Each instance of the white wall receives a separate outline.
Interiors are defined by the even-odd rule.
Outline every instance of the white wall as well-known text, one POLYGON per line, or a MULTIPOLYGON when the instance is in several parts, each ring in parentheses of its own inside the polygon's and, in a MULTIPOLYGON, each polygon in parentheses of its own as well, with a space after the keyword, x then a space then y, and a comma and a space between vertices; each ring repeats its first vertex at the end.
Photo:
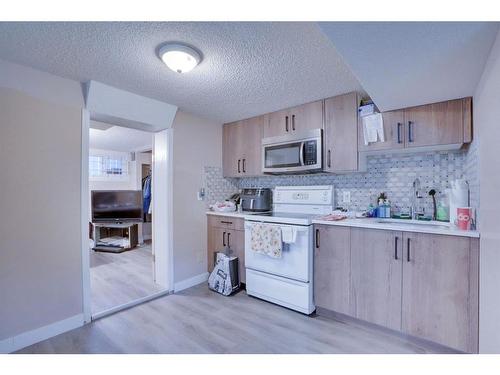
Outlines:
POLYGON ((37 98, 57 104, 61 104, 83 108, 84 104, 84 99, 80 82, 75 81, 63 78, 34 69, 5 61, 0 59, 0 87, 15 89, 37 98))
POLYGON ((83 324, 82 307, 81 207, 81 134, 82 108, 40 99, 10 88, 2 88, 0 82, 0 161, 1 179, 0 210, 2 214, 0 232, 0 352, 13 350, 22 345, 30 344, 30 337, 20 334, 35 330, 39 340, 48 332, 54 332, 54 327, 45 331, 39 328, 52 325, 59 321, 70 319, 72 323, 64 329, 74 328, 75 324, 83 324))
POLYGON ((222 125, 217 123, 200 118, 184 112, 178 111, 173 124, 174 171, 173 178, 173 215, 174 279, 176 283, 202 274, 207 271, 207 243, 206 206, 204 201, 198 201, 196 197, 198 191, 203 185, 203 166, 222 166, 222 125))
POLYGON ((499 32, 491 52, 481 79, 474 96, 474 124, 476 141, 479 141, 480 209, 479 217, 481 234, 480 247, 480 339, 479 347, 481 353, 500 353, 500 222, 499 218, 500 206, 499 196, 500 192, 500 156, 498 152, 500 140, 500 34, 499 32))

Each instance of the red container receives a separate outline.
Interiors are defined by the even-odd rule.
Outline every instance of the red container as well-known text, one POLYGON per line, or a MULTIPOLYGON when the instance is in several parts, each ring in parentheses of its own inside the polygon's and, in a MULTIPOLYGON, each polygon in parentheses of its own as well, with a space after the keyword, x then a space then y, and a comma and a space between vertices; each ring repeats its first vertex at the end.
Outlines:
POLYGON ((460 207, 458 208, 457 209, 457 225, 459 229, 464 230, 470 230, 473 216, 473 211, 471 207, 460 207))

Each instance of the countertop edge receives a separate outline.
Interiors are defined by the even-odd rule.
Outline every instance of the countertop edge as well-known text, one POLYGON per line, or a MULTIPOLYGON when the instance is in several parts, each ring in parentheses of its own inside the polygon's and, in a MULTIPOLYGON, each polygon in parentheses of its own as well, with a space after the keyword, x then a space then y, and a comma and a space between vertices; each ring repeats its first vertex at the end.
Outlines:
POLYGON ((371 229, 389 230, 416 233, 436 234, 474 238, 480 238, 480 232, 476 231, 462 231, 458 229, 448 229, 418 228, 420 227, 406 224, 381 223, 363 222, 364 219, 351 219, 336 221, 330 221, 318 219, 313 219, 312 224, 330 225, 334 226, 353 227, 371 229))
MULTIPOLYGON (((330 225, 334 226, 353 227, 371 229, 389 230, 416 233, 436 234, 473 238, 480 238, 480 231, 463 231, 456 229, 421 228, 416 225, 387 223, 380 223, 370 222, 369 219, 349 219, 337 221, 330 221, 318 219, 313 219, 312 224, 330 225)), ((247 217, 252 216, 252 214, 240 212, 226 212, 206 211, 206 215, 221 216, 232 217, 244 219, 247 217)))
POLYGON ((235 217, 242 218, 243 220, 246 216, 250 216, 248 214, 240 212, 233 211, 231 212, 222 212, 210 211, 206 211, 206 215, 220 216, 235 217))

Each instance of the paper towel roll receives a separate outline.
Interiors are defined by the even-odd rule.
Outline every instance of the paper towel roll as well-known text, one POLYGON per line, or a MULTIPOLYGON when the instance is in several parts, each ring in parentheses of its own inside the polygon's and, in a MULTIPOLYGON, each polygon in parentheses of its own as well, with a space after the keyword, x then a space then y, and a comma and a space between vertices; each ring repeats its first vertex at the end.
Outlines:
POLYGON ((469 207, 469 191, 467 182, 464 180, 456 180, 451 183, 451 188, 449 193, 450 205, 450 223, 455 224, 457 217, 457 207, 469 207))

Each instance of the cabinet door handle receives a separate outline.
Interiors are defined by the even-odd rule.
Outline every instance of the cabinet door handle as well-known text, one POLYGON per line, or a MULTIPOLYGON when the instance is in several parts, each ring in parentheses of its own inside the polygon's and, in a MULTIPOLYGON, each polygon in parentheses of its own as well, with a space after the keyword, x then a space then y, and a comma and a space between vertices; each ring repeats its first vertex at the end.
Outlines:
POLYGON ((230 245, 230 234, 228 231, 227 236, 227 246, 229 249, 230 245))
POLYGON ((410 262, 410 244, 411 242, 409 237, 407 240, 407 262, 410 262))
POLYGON ((241 159, 238 159, 238 173, 241 173, 240 162, 241 164, 241 159))
POLYGON ((315 232, 315 243, 317 250, 320 246, 320 242, 319 229, 316 229, 315 232))
POLYGON ((397 260, 398 260, 398 241, 399 237, 397 236, 395 237, 394 252, 394 259, 397 260))
POLYGON ((329 169, 331 166, 331 151, 329 148, 328 152, 327 161, 327 165, 329 169))
POLYGON ((245 157, 243 160, 242 158, 242 167, 243 173, 246 173, 246 169, 245 167, 246 161, 245 157))
POLYGON ((410 143, 413 142, 413 123, 412 121, 408 121, 408 140, 410 143))
POLYGON ((223 239, 222 240, 224 248, 226 246, 225 239, 226 232, 223 232, 223 239))
POLYGON ((287 133, 289 130, 289 126, 288 121, 289 123, 289 117, 287 116, 285 116, 285 129, 287 133))
POLYGON ((397 143, 400 144, 402 143, 401 137, 401 133, 402 123, 398 122, 397 125, 397 143))
POLYGON ((291 119, 292 125, 292 130, 295 131, 295 115, 293 114, 291 119))

